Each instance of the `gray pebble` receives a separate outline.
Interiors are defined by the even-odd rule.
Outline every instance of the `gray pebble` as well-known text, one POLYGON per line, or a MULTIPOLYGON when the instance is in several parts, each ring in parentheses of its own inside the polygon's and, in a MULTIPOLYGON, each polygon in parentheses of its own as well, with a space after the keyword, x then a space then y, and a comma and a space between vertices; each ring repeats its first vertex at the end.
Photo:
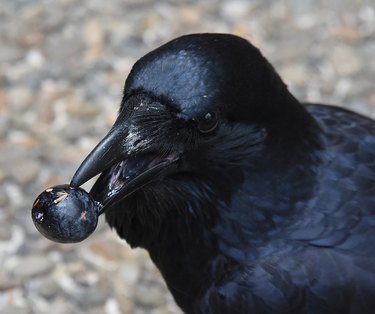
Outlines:
POLYGON ((0 305, 0 312, 3 314, 31 314, 31 309, 26 306, 28 305, 18 306, 8 305, 4 307, 1 307, 0 305))
POLYGON ((74 296, 78 304, 82 307, 95 307, 97 306, 104 305, 109 295, 109 293, 108 289, 104 289, 99 287, 94 286, 96 287, 86 287, 81 290, 76 296, 74 296))
POLYGON ((164 292, 163 291, 160 286, 151 284, 142 284, 136 286, 134 292, 134 297, 135 301, 144 306, 152 308, 156 308, 161 306, 165 304, 164 292))
POLYGON ((53 269, 54 265, 48 257, 44 255, 30 255, 25 257, 19 256, 11 268, 11 272, 14 277, 24 280, 40 275, 43 275, 50 272, 53 269))
POLYGON ((38 280, 36 289, 38 294, 43 298, 47 299, 48 300, 54 298, 61 290, 61 289, 58 283, 55 279, 50 276, 46 277, 44 277, 39 280, 38 280))
POLYGON ((13 160, 12 162, 13 166, 9 168, 10 173, 9 174, 14 181, 21 185, 25 185, 35 180, 38 174, 40 166, 39 165, 37 161, 32 159, 21 159, 17 160, 13 160))
MULTIPOLYGON (((11 240, 12 236, 12 228, 10 224, 3 224, 0 229, 0 241, 7 241, 11 240)), ((1 205, 1 195, 0 197, 0 207, 1 205)))
POLYGON ((8 45, 3 43, 1 48, 0 51, 0 64, 3 63, 11 63, 20 60, 23 56, 23 50, 18 47, 14 45, 8 45))

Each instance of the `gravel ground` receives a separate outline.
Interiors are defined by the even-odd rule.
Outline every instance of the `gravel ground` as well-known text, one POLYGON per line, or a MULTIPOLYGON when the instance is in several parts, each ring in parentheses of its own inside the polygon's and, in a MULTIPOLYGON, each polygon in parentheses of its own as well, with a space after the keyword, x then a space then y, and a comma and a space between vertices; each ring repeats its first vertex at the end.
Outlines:
POLYGON ((157 271, 143 250, 132 250, 102 222, 94 235, 80 244, 65 245, 49 242, 37 232, 30 219, 30 209, 34 199, 43 189, 54 184, 69 182, 73 173, 85 156, 108 130, 115 119, 122 92, 123 82, 134 61, 151 49, 179 35, 195 32, 226 32, 238 34, 252 41, 274 65, 299 99, 341 105, 375 117, 375 39, 375 1, 336 0, 332 1, 291 0, 277 1, 179 1, 121 0, 108 1, 94 0, 43 0, 0 0, 0 256, 0 314, 49 313, 104 313, 108 314, 129 313, 180 313, 157 271))

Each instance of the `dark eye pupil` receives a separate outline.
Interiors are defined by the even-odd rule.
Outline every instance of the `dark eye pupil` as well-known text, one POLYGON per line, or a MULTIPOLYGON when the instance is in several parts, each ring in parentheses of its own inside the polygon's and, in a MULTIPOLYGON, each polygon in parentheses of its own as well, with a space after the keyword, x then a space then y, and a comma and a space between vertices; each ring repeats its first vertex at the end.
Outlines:
POLYGON ((206 133, 212 131, 216 128, 218 122, 217 117, 217 115, 213 112, 208 112, 199 120, 198 127, 201 132, 206 133))

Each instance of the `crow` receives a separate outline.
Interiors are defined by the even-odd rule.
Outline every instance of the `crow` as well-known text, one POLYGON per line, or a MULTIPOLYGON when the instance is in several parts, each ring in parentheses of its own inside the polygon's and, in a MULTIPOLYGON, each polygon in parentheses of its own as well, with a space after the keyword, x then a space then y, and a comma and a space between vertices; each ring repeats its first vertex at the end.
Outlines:
POLYGON ((132 246, 146 249, 163 277, 176 302, 185 313, 203 314, 270 313, 375 313, 375 123, 371 119, 341 108, 319 104, 303 104, 292 95, 272 66, 252 44, 232 34, 187 34, 175 39, 150 52, 136 62, 126 80, 118 117, 111 130, 86 158, 72 178, 71 186, 77 187, 96 175, 101 174, 90 191, 94 199, 102 203, 108 224, 132 246))

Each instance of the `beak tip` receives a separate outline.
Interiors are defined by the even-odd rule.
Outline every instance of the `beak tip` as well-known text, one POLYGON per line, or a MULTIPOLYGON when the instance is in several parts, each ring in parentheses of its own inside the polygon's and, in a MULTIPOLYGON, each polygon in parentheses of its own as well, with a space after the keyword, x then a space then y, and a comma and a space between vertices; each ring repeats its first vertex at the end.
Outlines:
POLYGON ((87 169, 87 163, 84 162, 78 169, 73 176, 70 182, 70 186, 75 187, 79 187, 93 177, 95 175, 91 175, 91 173, 90 169, 87 169))
POLYGON ((110 168, 115 162, 122 160, 127 153, 123 151, 123 147, 120 146, 120 138, 126 138, 126 127, 114 127, 97 145, 89 154, 82 163, 77 170, 71 179, 70 186, 74 187, 78 187, 102 172, 106 169, 110 168))
POLYGON ((70 182, 70 186, 73 187, 78 187, 84 183, 82 183, 80 182, 82 181, 77 179, 77 175, 75 173, 74 175, 70 182))

